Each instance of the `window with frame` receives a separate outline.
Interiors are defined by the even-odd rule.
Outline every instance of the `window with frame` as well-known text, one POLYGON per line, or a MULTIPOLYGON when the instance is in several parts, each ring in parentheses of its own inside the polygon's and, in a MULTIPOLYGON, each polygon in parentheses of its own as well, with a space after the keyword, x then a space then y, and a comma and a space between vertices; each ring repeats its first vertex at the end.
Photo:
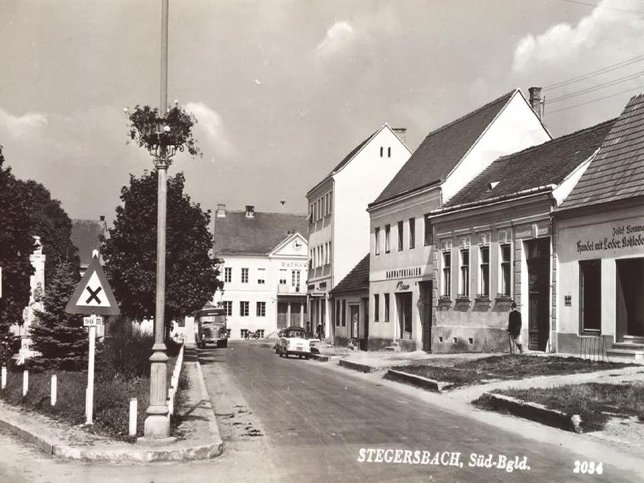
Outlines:
POLYGON ((259 317, 265 317, 266 315, 266 302, 256 302, 256 316, 259 317))
POLYGON ((390 158, 391 158, 391 147, 388 147, 387 150, 387 157, 390 158))
POLYGON ((240 315, 241 317, 245 317, 249 316, 249 302, 247 301, 240 301, 240 315))
POLYGON ((374 294, 374 322, 378 322, 379 320, 380 309, 379 302, 379 294, 374 294))
POLYGON ((374 231, 374 240, 375 248, 374 246, 375 251, 375 255, 379 255, 380 253, 380 228, 376 227, 374 231))
POLYGON ((224 282, 227 283, 231 283, 232 279, 232 267, 225 267, 224 270, 224 282))
POLYGON ((500 283, 501 281, 500 294, 503 296, 511 297, 511 244, 500 244, 500 283))
POLYGON ((384 148, 382 145, 380 148, 380 156, 381 158, 384 157, 384 148))
POLYGON ((460 277, 459 296, 464 297, 469 297, 469 293, 470 265, 470 253, 469 248, 467 249, 460 250, 460 277))
POLYGON ((300 271, 298 270, 292 270, 291 272, 292 286, 294 287, 298 287, 300 284, 300 276, 301 278, 300 271))
POLYGON ((329 194, 329 213, 330 215, 333 211, 333 200, 332 196, 333 192, 331 191, 329 194))
POLYGON ((249 268, 241 268, 241 283, 248 283, 249 277, 249 268))
POLYGON ((409 234, 409 249, 414 249, 415 247, 415 218, 411 218, 408 220, 409 234))
POLYGON ((309 224, 313 224, 314 220, 314 207, 313 203, 310 203, 309 206, 309 224))
POLYGON ((342 327, 346 327, 346 301, 344 298, 342 301, 342 327))
POLYGON ((286 285, 287 283, 287 269, 280 269, 279 272, 279 284, 282 285, 286 285))
POLYGON ((390 234, 391 228, 389 224, 385 225, 385 253, 389 253, 390 251, 390 234))
POLYGON ((580 318, 581 332, 594 335, 601 333, 601 259, 591 260, 579 261, 580 305, 580 318))
POLYGON ((424 217, 424 244, 425 246, 432 245, 433 243, 433 235, 431 222, 429 216, 429 214, 425 214, 424 217))
POLYGON ((232 301, 223 301, 222 303, 225 313, 225 315, 230 316, 232 316, 232 301))
POLYGON ((258 268, 258 272, 257 277, 258 275, 257 283, 260 284, 265 284, 265 277, 266 269, 264 268, 258 268))
POLYGON ((340 300, 337 300, 336 303, 336 313, 335 324, 336 326, 340 326, 341 316, 341 304, 340 300))
POLYGON ((330 213, 330 204, 329 202, 330 198, 330 194, 328 193, 325 194, 325 199, 326 215, 329 215, 330 213))
POLYGON ((447 298, 451 297, 451 251, 445 251, 442 255, 442 296, 447 297, 447 298))
POLYGON ((490 292, 489 291, 490 276, 489 267, 489 246, 483 246, 479 248, 480 265, 479 263, 480 273, 480 279, 479 296, 484 297, 489 297, 490 292))
POLYGON ((398 251, 402 251, 403 249, 403 240, 404 226, 403 221, 399 221, 397 224, 398 245, 398 251))
POLYGON ((384 322, 389 322, 390 308, 390 298, 388 293, 383 294, 384 300, 384 322))

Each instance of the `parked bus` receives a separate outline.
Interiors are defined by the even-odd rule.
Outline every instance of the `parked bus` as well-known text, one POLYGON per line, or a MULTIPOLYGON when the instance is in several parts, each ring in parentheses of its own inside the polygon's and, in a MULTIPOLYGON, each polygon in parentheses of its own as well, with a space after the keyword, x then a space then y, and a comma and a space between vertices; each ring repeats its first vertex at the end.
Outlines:
POLYGON ((196 312, 194 316, 195 326, 195 338, 197 346, 204 349, 209 344, 213 344, 217 347, 227 347, 227 342, 229 334, 227 328, 226 316, 224 308, 218 307, 209 307, 196 312))

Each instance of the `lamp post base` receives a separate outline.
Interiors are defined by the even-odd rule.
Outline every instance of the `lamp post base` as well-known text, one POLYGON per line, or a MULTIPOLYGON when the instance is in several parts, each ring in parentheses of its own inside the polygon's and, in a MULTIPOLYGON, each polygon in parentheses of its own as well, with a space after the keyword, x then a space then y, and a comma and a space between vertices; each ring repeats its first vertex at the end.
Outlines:
POLYGON ((144 437, 147 439, 159 439, 168 438, 170 434, 170 421, 167 403, 167 383, 166 379, 167 369, 166 363, 168 358, 165 352, 165 344, 153 345, 154 352, 150 358, 151 364, 150 386, 151 390, 150 395, 150 404, 147 410, 147 416, 144 425, 144 437))
POLYGON ((170 430, 170 421, 167 415, 155 414, 148 414, 144 423, 144 437, 138 439, 151 440, 169 439, 170 430))

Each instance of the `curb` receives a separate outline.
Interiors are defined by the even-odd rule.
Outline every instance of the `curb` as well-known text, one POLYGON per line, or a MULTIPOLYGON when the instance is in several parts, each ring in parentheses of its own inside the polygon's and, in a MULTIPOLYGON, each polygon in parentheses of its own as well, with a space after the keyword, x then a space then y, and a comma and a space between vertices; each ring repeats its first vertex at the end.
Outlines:
POLYGON ((449 383, 441 382, 421 376, 390 369, 389 369, 384 377, 386 379, 422 388, 423 389, 435 392, 442 392, 447 387, 452 385, 449 383))
POLYGON ((311 354, 310 358, 319 362, 328 362, 329 358, 328 356, 319 354, 311 353, 311 354))
POLYGON ((484 393, 480 398, 490 403, 494 409, 499 409, 504 410, 514 415, 571 432, 582 433, 583 431, 580 425, 582 421, 578 415, 571 415, 558 410, 551 409, 541 404, 530 402, 499 394, 489 393, 484 393))
POLYGON ((339 361, 339 365, 348 369, 351 369, 360 372, 365 373, 369 373, 382 371, 387 368, 380 368, 358 363, 342 359, 339 361))

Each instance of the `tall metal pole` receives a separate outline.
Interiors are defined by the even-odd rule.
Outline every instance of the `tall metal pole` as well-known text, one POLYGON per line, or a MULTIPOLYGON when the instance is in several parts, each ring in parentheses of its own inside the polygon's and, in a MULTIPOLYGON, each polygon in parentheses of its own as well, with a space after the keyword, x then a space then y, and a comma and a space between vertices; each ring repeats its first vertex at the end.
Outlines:
MULTIPOLYGON (((160 439, 169 437, 170 423, 168 416, 167 397, 167 360, 166 347, 164 343, 165 293, 166 243, 167 172, 168 162, 166 146, 161 145, 159 156, 155 161, 158 177, 157 247, 156 299, 154 328, 155 342, 152 348, 150 386, 150 404, 148 408, 144 428, 144 439, 160 439)), ((161 72, 160 107, 160 116, 164 118, 167 112, 168 29, 168 16, 169 0, 162 0, 161 72)))

